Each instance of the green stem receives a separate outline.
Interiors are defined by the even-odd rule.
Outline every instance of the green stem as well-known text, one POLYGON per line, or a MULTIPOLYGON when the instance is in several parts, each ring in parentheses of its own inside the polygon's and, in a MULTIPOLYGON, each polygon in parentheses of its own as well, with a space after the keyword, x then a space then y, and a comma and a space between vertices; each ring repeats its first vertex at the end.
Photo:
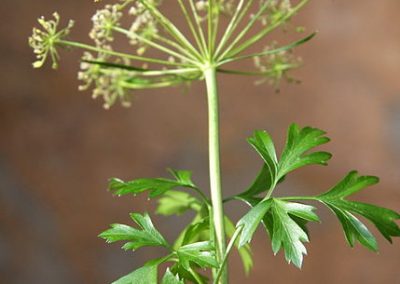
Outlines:
POLYGON ((316 36, 317 32, 314 32, 306 37, 299 40, 291 43, 287 45, 279 47, 280 48, 266 50, 262 52, 255 53, 236 57, 227 58, 219 62, 218 66, 225 64, 236 61, 243 60, 256 57, 261 57, 263 56, 275 54, 286 51, 291 50, 307 42, 316 36))
POLYGON ((190 267, 189 271, 197 283, 198 284, 203 284, 203 281, 202 280, 196 272, 191 268, 190 267))
POLYGON ((191 54, 191 58, 187 57, 186 56, 176 52, 162 45, 156 43, 128 30, 120 27, 115 27, 112 29, 127 36, 133 35, 135 36, 141 41, 150 46, 163 52, 167 54, 181 59, 185 61, 191 62, 192 64, 196 64, 197 62, 198 61, 194 60, 191 54))
POLYGON ((59 45, 67 47, 73 47, 100 53, 108 54, 109 55, 128 59, 135 60, 143 62, 147 62, 152 63, 164 65, 183 66, 188 66, 193 67, 193 65, 185 64, 177 62, 172 62, 165 60, 140 56, 133 55, 129 54, 106 49, 89 45, 83 43, 63 40, 61 40, 56 43, 59 45))
POLYGON ((226 48, 225 47, 223 53, 219 56, 218 57, 219 60, 222 60, 226 58, 226 55, 230 53, 233 48, 238 44, 243 37, 247 35, 250 30, 254 25, 260 17, 268 8, 271 2, 271 0, 269 0, 263 4, 259 9, 257 13, 253 16, 247 24, 242 30, 235 38, 231 44, 226 48))
POLYGON ((189 2, 191 9, 195 21, 196 27, 197 25, 198 32, 202 46, 202 49, 204 52, 203 56, 204 55, 208 56, 209 54, 209 52, 205 38, 205 35, 202 27, 201 20, 201 19, 198 13, 197 12, 195 5, 194 0, 190 0, 189 2))
POLYGON ((219 280, 222 274, 223 268, 223 267, 227 262, 229 255, 229 254, 233 247, 243 228, 242 226, 238 228, 237 228, 234 233, 227 247, 223 260, 222 259, 220 270, 219 268, 216 276, 214 280, 214 284, 218 283, 219 280))
POLYGON ((203 48, 203 46, 200 40, 199 36, 193 23, 189 13, 185 5, 182 1, 183 0, 178 0, 179 4, 184 15, 191 31, 193 36, 200 51, 203 56, 207 53, 206 52, 203 48))
POLYGON ((253 4, 253 0, 248 0, 246 5, 243 10, 243 6, 245 1, 244 0, 240 0, 240 1, 237 5, 236 11, 235 12, 223 36, 219 44, 215 53, 215 57, 218 58, 220 53, 223 49, 230 38, 240 23, 242 19, 246 14, 248 10, 251 6, 253 4))
POLYGON ((320 200, 316 197, 312 196, 291 196, 287 197, 279 197, 280 200, 311 200, 318 201, 320 200))
MULTIPOLYGON (((221 183, 220 164, 219 118, 218 93, 217 89, 216 70, 215 66, 210 66, 204 71, 207 87, 209 119, 209 152, 210 174, 210 181, 211 199, 213 211, 213 225, 215 230, 216 244, 217 259, 220 264, 225 254, 225 232, 222 193, 221 183)), ((227 284, 227 269, 225 264, 221 268, 221 279, 218 283, 223 284, 227 284)))
POLYGON ((141 2, 155 18, 164 28, 165 30, 181 44, 186 48, 201 58, 197 51, 191 44, 189 41, 175 25, 166 17, 153 5, 147 0, 137 0, 141 2))
POLYGON ((241 44, 240 46, 233 49, 231 48, 224 54, 228 57, 233 57, 245 50, 262 39, 268 34, 286 22, 293 16, 302 8, 307 4, 309 0, 303 0, 295 6, 290 12, 283 16, 273 24, 262 30, 248 40, 241 44))
POLYGON ((205 194, 204 194, 202 190, 196 187, 191 187, 195 192, 199 194, 199 195, 203 200, 207 206, 210 206, 211 205, 209 200, 205 194))

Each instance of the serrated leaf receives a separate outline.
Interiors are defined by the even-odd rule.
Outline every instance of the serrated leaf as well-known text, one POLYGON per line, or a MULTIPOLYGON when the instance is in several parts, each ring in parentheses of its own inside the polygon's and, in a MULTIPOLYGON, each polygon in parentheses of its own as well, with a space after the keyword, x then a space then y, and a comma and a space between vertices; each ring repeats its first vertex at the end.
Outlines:
POLYGON ((196 211, 200 211, 201 205, 198 199, 185 192, 171 190, 165 193, 158 201, 158 206, 156 212, 157 213, 165 216, 178 215, 178 216, 184 213, 188 210, 192 209, 196 211))
POLYGON ((184 281, 180 279, 178 274, 176 275, 175 275, 171 272, 169 268, 168 267, 162 279, 161 284, 184 284, 184 281))
MULTIPOLYGON (((243 267, 246 275, 248 275, 253 266, 253 262, 251 249, 249 244, 247 244, 239 248, 239 241, 235 241, 235 246, 238 251, 240 257, 242 261, 243 267)), ((235 227, 231 220, 226 216, 224 221, 226 234, 228 238, 232 238, 233 235, 235 231, 235 227)))
POLYGON ((285 147, 282 153, 279 164, 278 175, 278 179, 284 176, 288 173, 300 167, 313 164, 326 165, 328 160, 330 159, 332 155, 326 152, 314 152, 310 154, 307 154, 308 151, 318 146, 326 143, 330 141, 329 137, 324 136, 326 133, 320 129, 308 127, 301 128, 296 124, 292 124, 289 128, 285 147))
POLYGON ((354 247, 355 241, 357 240, 363 245, 369 249, 377 252, 378 248, 377 243, 375 238, 365 225, 362 222, 349 212, 340 208, 333 203, 327 202, 326 204, 336 215, 340 221, 344 230, 345 235, 348 242, 351 247, 354 247))
POLYGON ((140 230, 123 224, 112 224, 110 229, 107 230, 100 234, 99 237, 105 239, 109 243, 113 243, 119 241, 127 241, 122 248, 126 250, 135 250, 141 247, 146 246, 158 246, 169 247, 167 242, 159 232, 155 229, 149 216, 146 212, 144 215, 134 213, 130 215, 132 219, 140 228, 140 230))
POLYGON ((356 171, 352 171, 336 185, 326 192, 316 197, 320 201, 329 207, 336 215, 341 223, 347 240, 350 246, 354 246, 355 241, 359 241, 364 246, 374 251, 378 250, 376 239, 363 223, 352 214, 360 215, 371 221, 385 238, 390 242, 393 242, 391 237, 400 236, 400 229, 395 220, 400 219, 400 215, 396 212, 392 210, 369 204, 345 200, 345 198, 379 182, 379 178, 372 176, 359 176, 356 171))
POLYGON ((396 237, 400 236, 400 230, 399 226, 394 221, 400 219, 400 214, 392 210, 377 206, 369 204, 357 202, 353 202, 343 200, 335 202, 335 204, 348 211, 361 215, 371 221, 385 238, 390 242, 392 242, 392 236, 396 237))
POLYGON ((332 188, 326 192, 318 196, 319 198, 324 199, 341 199, 358 192, 364 189, 369 186, 379 183, 379 178, 374 176, 359 176, 357 171, 352 171, 336 185, 332 188))
POLYGON ((217 268, 218 264, 215 257, 214 246, 210 241, 205 241, 203 242, 199 242, 186 245, 182 246, 176 251, 179 261, 179 265, 181 265, 184 269, 189 270, 192 262, 193 263, 203 268, 212 267, 217 268))
POLYGON ((314 213, 311 213, 313 209, 311 206, 296 204, 274 199, 271 208, 271 213, 273 221, 272 238, 272 248, 274 253, 277 254, 280 249, 283 248, 285 253, 285 258, 289 263, 293 263, 296 267, 301 268, 303 259, 303 255, 308 254, 303 243, 309 241, 307 234, 293 219, 290 215, 295 212, 297 217, 303 218, 304 216, 307 220, 314 221, 319 220, 314 213))
POLYGON ((178 182, 186 186, 192 187, 196 187, 195 186, 192 180, 192 173, 191 171, 181 170, 168 169, 169 172, 175 177, 178 182))
MULTIPOLYGON (((316 215, 314 211, 316 208, 312 206, 299 203, 289 202, 285 202, 281 204, 283 204, 285 209, 289 214, 297 217, 304 220, 309 221, 319 222, 320 220, 318 216, 319 215, 316 215)), ((282 202, 284 201, 280 201, 278 202, 282 202)))
POLYGON ((264 216, 270 208, 272 203, 272 199, 268 199, 259 203, 254 207, 245 215, 239 220, 236 226, 238 228, 243 227, 240 235, 239 242, 239 248, 250 242, 254 233, 261 222, 264 216))
POLYGON ((146 265, 142 267, 119 279, 111 283, 114 284, 144 284, 157 283, 158 270, 158 266, 156 265, 146 265))
POLYGON ((109 184, 109 190, 113 192, 113 194, 118 195, 134 194, 135 195, 146 191, 150 191, 149 196, 152 198, 156 197, 178 187, 185 187, 190 188, 195 187, 191 179, 191 173, 188 171, 183 171, 169 170, 172 175, 174 176, 175 180, 168 179, 162 178, 144 178, 126 182, 119 179, 115 178, 110 179, 109 184))
POLYGON ((324 136, 325 132, 315 128, 307 127, 300 129, 297 124, 293 124, 289 127, 286 145, 282 153, 280 161, 278 161, 274 144, 270 135, 264 131, 255 131, 254 135, 247 140, 259 154, 262 158, 264 162, 263 166, 252 185, 245 191, 234 198, 243 199, 253 198, 260 194, 274 189, 277 184, 285 179, 286 174, 300 167, 313 164, 317 164, 326 165, 332 154, 325 152, 317 152, 307 153, 313 148, 328 142, 330 139, 324 136))
POLYGON ((278 165, 276 153, 274 145, 271 136, 265 131, 255 131, 252 137, 249 138, 248 141, 253 147, 257 151, 264 161, 267 168, 262 172, 269 175, 265 178, 266 184, 270 181, 270 187, 275 185, 278 165))

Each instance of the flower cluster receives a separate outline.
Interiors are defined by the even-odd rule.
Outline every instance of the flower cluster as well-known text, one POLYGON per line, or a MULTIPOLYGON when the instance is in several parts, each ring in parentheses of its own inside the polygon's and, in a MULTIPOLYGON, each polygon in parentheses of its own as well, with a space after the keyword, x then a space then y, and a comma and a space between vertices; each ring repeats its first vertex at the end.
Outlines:
POLYGON ((268 7, 260 18, 261 23, 264 25, 271 25, 282 18, 284 16, 291 12, 293 8, 292 5, 291 0, 264 0, 260 2, 261 6, 265 5, 268 7))
POLYGON ((96 46, 101 47, 114 40, 113 34, 114 28, 119 26, 119 22, 123 15, 121 11, 121 4, 116 4, 114 5, 107 5, 102 9, 97 11, 95 15, 92 17, 93 27, 89 34, 90 38, 93 39, 96 44, 96 46))
MULTIPOLYGON (((130 39, 130 43, 135 46, 138 46, 137 52, 139 55, 144 53, 148 45, 142 39, 151 40, 159 32, 157 22, 154 18, 150 11, 145 8, 142 3, 137 2, 130 8, 129 13, 131 15, 135 18, 130 27, 128 37, 130 39)), ((150 3, 156 6, 160 5, 161 1, 159 0, 154 0, 150 3)))
MULTIPOLYGON (((212 12, 212 13, 216 15, 216 16, 221 13, 227 15, 232 15, 236 5, 237 5, 235 0, 218 0, 220 1, 216 1, 214 8, 212 12)), ((199 0, 195 2, 196 9, 200 12, 208 13, 208 0, 199 0)))
MULTIPOLYGON (((86 52, 82 58, 81 69, 78 74, 78 79, 84 83, 78 87, 80 91, 86 90, 93 86, 92 97, 95 99, 99 97, 102 97, 104 101, 103 108, 108 109, 119 99, 123 107, 129 107, 131 104, 129 100, 129 94, 127 89, 123 83, 132 78, 132 76, 129 71, 123 69, 113 68, 104 68, 100 65, 92 62, 105 62, 110 57, 103 53, 99 53, 97 57, 94 57, 90 52, 86 52)), ((129 64, 129 62, 125 62, 123 63, 129 64)))
MULTIPOLYGON (((279 90, 279 85, 281 80, 285 79, 290 82, 295 82, 296 80, 289 76, 288 77, 288 72, 293 69, 300 67, 302 62, 301 58, 295 56, 291 50, 286 50, 275 53, 259 56, 254 57, 254 63, 256 68, 265 75, 265 78, 259 83, 267 81, 271 85, 275 86, 276 90, 279 90)), ((264 52, 276 49, 277 43, 273 42, 270 46, 265 47, 264 52)))
POLYGON ((70 33, 70 31, 74 24, 74 23, 71 19, 68 24, 65 28, 58 30, 57 31, 60 20, 60 15, 56 12, 53 14, 54 20, 47 20, 43 17, 39 18, 38 21, 42 28, 43 29, 33 28, 33 33, 31 37, 29 37, 29 44, 33 49, 37 59, 33 64, 33 68, 38 68, 42 67, 46 60, 49 55, 52 60, 52 66, 55 70, 58 66, 58 62, 59 56, 57 50, 57 44, 70 33))

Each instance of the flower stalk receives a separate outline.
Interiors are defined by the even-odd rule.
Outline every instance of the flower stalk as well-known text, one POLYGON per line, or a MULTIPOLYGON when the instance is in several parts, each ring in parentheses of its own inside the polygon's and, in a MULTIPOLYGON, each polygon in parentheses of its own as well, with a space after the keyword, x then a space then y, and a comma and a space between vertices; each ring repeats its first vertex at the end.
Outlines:
MULTIPOLYGON (((217 253, 217 260, 221 263, 222 260, 225 254, 225 234, 223 202, 221 180, 220 157, 220 143, 219 120, 219 104, 216 67, 211 65, 204 72, 207 89, 208 106, 209 140, 209 164, 210 184, 210 188, 212 207, 212 213, 215 233, 215 237, 217 253)), ((220 284, 224 284, 227 283, 227 269, 225 264, 221 269, 221 279, 220 284)))

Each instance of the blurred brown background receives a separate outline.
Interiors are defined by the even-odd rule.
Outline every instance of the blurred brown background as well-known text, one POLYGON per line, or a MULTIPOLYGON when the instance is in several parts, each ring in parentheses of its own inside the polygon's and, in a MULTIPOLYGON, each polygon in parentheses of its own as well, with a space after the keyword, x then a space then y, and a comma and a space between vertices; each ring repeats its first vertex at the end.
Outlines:
MULTIPOLYGON (((106 190, 107 178, 116 176, 124 179, 163 176, 167 167, 193 170, 195 182, 208 189, 206 102, 202 83, 195 83, 188 94, 179 89, 139 92, 131 109, 123 109, 118 106, 108 111, 102 110, 100 101, 92 101, 89 94, 78 92, 76 76, 80 51, 63 55, 60 69, 56 73, 48 67, 35 72, 31 67, 33 56, 27 45, 27 39, 38 16, 58 11, 66 18, 75 18, 77 24, 72 37, 85 40, 90 27, 90 17, 97 7, 91 1, 3 0, 1 5, 0 46, 1 77, 0 94, 0 158, 0 283, 107 283, 131 271, 144 261, 157 255, 157 250, 143 250, 133 253, 121 251, 118 245, 107 245, 95 236, 113 222, 128 222, 128 212, 150 210, 155 206, 143 198, 114 198, 106 190)), ((295 75, 304 82, 300 85, 284 85, 279 95, 266 85, 254 86, 253 79, 227 76, 221 76, 223 184, 227 195, 237 192, 250 183, 262 162, 244 141, 254 129, 266 129, 272 133, 278 145, 282 145, 287 127, 291 122, 318 127, 328 131, 332 141, 326 148, 335 153, 329 167, 310 167, 292 174, 280 189, 283 194, 311 194, 327 189, 350 170, 358 168, 361 173, 379 175, 382 180, 379 185, 359 195, 360 199, 400 210, 400 16, 400 2, 395 0, 372 1, 314 0, 295 20, 309 30, 320 30, 317 38, 297 51, 305 61, 304 67, 295 75)), ((281 253, 274 257, 264 232, 259 231, 253 242, 255 265, 250 277, 244 278, 237 256, 231 261, 232 283, 400 283, 400 242, 390 245, 379 235, 380 253, 374 254, 359 246, 354 249, 348 248, 337 220, 327 210, 320 208, 323 224, 311 226, 312 239, 302 272, 286 264, 281 253)), ((175 218, 156 218, 159 229, 171 240, 182 223, 175 218)), ((236 219, 245 211, 244 207, 232 203, 227 210, 236 219)), ((171 4, 171 13, 178 13, 171 4)))

